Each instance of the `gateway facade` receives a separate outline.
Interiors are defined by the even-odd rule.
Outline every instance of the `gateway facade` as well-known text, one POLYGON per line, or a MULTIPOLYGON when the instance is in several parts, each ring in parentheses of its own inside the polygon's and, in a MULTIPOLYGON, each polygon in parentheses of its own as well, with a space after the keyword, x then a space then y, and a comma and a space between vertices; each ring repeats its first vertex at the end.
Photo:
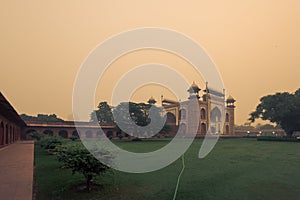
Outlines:
MULTIPOLYGON (((209 88, 207 84, 202 96, 198 95, 201 89, 194 83, 193 83, 188 90, 189 94, 188 100, 181 102, 165 99, 162 95, 161 99, 161 103, 167 113, 167 124, 172 127, 172 134, 176 133, 179 127, 187 133, 185 134, 189 134, 189 126, 198 126, 197 136, 204 136, 208 131, 212 134, 229 135, 234 135, 234 122, 235 118, 234 114, 235 110, 235 99, 230 96, 225 100, 225 96, 224 91, 220 92, 209 88), (197 99, 199 111, 197 112, 188 108, 190 103, 189 102, 194 99, 197 99), (201 114, 198 117, 194 116, 197 113, 201 114)), ((148 103, 153 104, 157 102, 151 97, 148 101, 148 103)))

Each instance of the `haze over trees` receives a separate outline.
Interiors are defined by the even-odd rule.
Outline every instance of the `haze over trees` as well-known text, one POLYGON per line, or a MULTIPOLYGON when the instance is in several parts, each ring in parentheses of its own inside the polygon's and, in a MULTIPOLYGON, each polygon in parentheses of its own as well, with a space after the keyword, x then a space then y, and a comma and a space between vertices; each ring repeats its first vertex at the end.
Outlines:
POLYGON ((97 122, 101 125, 113 125, 114 123, 114 121, 112 111, 112 107, 106 102, 100 102, 98 106, 98 109, 93 111, 90 116, 91 118, 90 120, 93 122, 97 122))
MULTIPOLYGON (((115 107, 110 106, 107 102, 100 102, 98 106, 98 110, 94 110, 91 114, 91 121, 97 122, 101 125, 116 125, 116 130, 120 132, 120 129, 116 123, 117 120, 120 123, 128 123, 128 127, 130 125, 129 121, 133 121, 136 125, 141 126, 147 126, 152 120, 159 121, 164 120, 161 114, 162 110, 157 106, 145 103, 126 102, 122 102, 115 107), (153 111, 150 118, 150 109, 152 105, 153 111), (129 115, 125 114, 129 113, 129 115), (115 115, 115 120, 114 118, 115 115), (129 107, 129 111, 128 110, 129 107)), ((170 129, 166 124, 163 128, 164 132, 170 129)), ((139 133, 142 134, 144 133, 139 133)))
POLYGON ((282 127, 282 128, 290 138, 295 131, 300 131, 300 88, 296 92, 292 93, 285 92, 279 93, 272 95, 268 95, 261 98, 258 106, 257 104, 256 110, 250 114, 249 120, 253 123, 256 119, 260 118, 264 120, 268 120, 282 127))
POLYGON ((106 102, 100 102, 98 106, 98 110, 93 111, 91 115, 91 121, 95 122, 98 121, 100 125, 111 125, 115 124, 115 120, 118 120, 113 118, 113 113, 118 118, 125 118, 122 120, 129 120, 127 115, 124 114, 128 112, 128 106, 127 106, 129 103, 129 112, 131 120, 135 122, 138 126, 145 126, 150 123, 149 111, 152 105, 143 103, 126 102, 122 102, 114 108, 111 106, 106 102))
POLYGON ((121 121, 130 120, 134 121, 136 125, 141 126, 145 126, 149 124, 150 122, 149 111, 151 106, 150 104, 140 103, 129 102, 129 112, 130 116, 125 115, 128 111, 128 103, 126 102, 121 102, 114 110, 114 115, 116 118, 115 120, 121 121))
POLYGON ((21 114, 20 116, 22 120, 27 121, 49 121, 53 122, 64 121, 64 120, 56 116, 58 115, 54 114, 39 114, 36 116, 30 116, 25 114, 21 114))
POLYGON ((275 125, 275 126, 271 124, 262 124, 258 123, 256 126, 250 125, 235 125, 235 130, 247 131, 254 130, 281 130, 281 127, 279 125, 275 125))

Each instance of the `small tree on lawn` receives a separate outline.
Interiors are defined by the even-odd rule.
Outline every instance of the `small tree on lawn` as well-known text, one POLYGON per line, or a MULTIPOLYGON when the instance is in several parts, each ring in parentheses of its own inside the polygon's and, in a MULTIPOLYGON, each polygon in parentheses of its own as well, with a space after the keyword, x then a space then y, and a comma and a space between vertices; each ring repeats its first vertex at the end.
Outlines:
POLYGON ((40 133, 36 131, 32 132, 28 134, 30 136, 37 141, 40 141, 44 136, 45 138, 45 134, 40 133))
MULTIPOLYGON (((80 143, 75 143, 77 144, 68 144, 58 147, 57 152, 57 156, 58 160, 62 163, 62 167, 67 169, 71 169, 73 174, 77 172, 84 175, 86 182, 86 188, 89 192, 91 189, 91 182, 95 176, 102 174, 110 168, 99 161, 80 143)), ((96 150, 92 152, 96 153, 99 157, 100 156, 104 158, 109 162, 113 159, 111 153, 105 150, 101 149, 102 150, 96 150)))
POLYGON ((47 150, 53 150, 58 146, 63 144, 64 142, 64 140, 59 136, 46 136, 48 135, 44 136, 39 140, 39 145, 43 148, 47 150))

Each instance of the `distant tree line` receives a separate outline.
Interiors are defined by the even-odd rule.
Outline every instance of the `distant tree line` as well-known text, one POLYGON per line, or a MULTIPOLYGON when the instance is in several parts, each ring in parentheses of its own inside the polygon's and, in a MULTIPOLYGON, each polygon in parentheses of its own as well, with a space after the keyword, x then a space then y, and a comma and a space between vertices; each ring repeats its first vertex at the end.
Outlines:
POLYGON ((26 114, 21 114, 20 116, 22 120, 27 121, 46 121, 50 122, 49 121, 53 122, 64 121, 63 119, 59 118, 58 118, 56 114, 37 114, 37 116, 30 116, 26 114))
POLYGON ((261 124, 259 122, 256 126, 246 125, 235 125, 235 130, 247 131, 252 130, 263 130, 278 129, 283 129, 279 126, 281 125, 277 125, 267 124, 269 123, 265 124, 261 124))

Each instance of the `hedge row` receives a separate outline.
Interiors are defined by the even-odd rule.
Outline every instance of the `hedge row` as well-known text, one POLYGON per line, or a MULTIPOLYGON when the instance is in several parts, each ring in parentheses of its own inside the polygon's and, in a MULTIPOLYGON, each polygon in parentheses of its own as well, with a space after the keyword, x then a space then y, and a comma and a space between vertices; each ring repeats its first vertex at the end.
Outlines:
POLYGON ((258 139, 256 140, 261 141, 276 141, 291 142, 300 142, 300 139, 295 138, 283 137, 267 136, 260 136, 256 138, 258 139))

